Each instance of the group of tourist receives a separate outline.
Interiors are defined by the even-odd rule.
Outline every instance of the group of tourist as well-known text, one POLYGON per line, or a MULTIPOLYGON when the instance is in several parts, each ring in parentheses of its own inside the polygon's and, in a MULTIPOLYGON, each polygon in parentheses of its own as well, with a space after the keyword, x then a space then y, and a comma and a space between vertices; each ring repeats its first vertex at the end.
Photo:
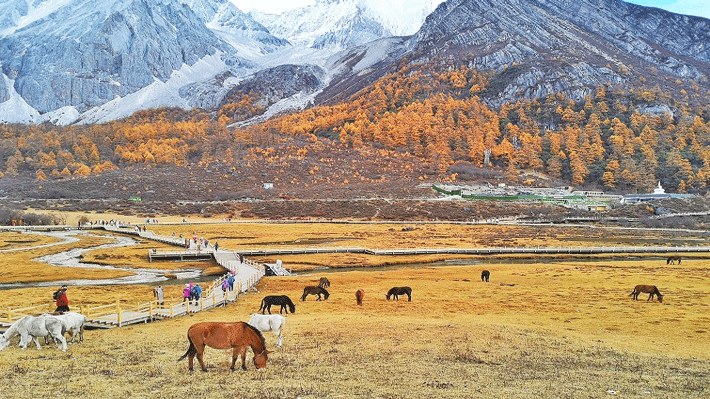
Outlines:
POLYGON ((231 271, 226 279, 224 279, 221 286, 223 293, 225 293, 228 291, 233 291, 234 289, 234 284, 235 280, 234 275, 231 271))
POLYGON ((203 290, 199 283, 194 284, 190 283, 186 283, 183 290, 183 303, 187 302, 195 305, 199 305, 199 301, 202 295, 203 290))

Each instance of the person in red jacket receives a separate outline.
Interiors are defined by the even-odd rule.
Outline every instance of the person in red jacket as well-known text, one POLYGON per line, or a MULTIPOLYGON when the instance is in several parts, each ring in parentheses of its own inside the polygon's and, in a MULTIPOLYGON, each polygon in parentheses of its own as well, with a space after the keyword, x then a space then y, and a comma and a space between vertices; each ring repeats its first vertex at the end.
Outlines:
POLYGON ((70 312, 69 305, 69 301, 67 295, 66 296, 67 287, 65 284, 57 293, 56 298, 56 302, 57 308, 54 312, 70 312))

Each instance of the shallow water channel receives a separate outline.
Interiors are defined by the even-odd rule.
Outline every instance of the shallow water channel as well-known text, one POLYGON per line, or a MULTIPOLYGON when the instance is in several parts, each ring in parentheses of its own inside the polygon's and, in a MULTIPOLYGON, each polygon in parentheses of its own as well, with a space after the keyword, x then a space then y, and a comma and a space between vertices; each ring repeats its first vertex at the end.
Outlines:
MULTIPOLYGON (((0 284, 1 289, 56 286, 61 285, 83 286, 96 285, 148 284, 154 284, 168 280, 179 282, 187 279, 193 282, 203 281, 202 270, 198 269, 168 270, 136 268, 130 268, 84 262, 81 261, 81 256, 86 252, 104 249, 137 245, 140 242, 130 237, 116 235, 108 236, 116 241, 114 242, 87 248, 77 248, 67 251, 35 258, 32 260, 58 267, 65 267, 89 269, 120 270, 131 273, 131 275, 117 278, 60 280, 36 282, 6 283, 0 284), (166 272, 177 275, 177 279, 169 279, 164 276, 166 272)), ((54 236, 63 240, 50 245, 57 245, 79 241, 76 235, 82 234, 91 237, 91 233, 76 231, 65 231, 61 232, 41 233, 32 233, 54 236)), ((27 247, 17 250, 30 250, 36 247, 27 247)), ((99 237, 108 237, 104 235, 99 237)), ((48 245, 37 246, 44 247, 48 245)))

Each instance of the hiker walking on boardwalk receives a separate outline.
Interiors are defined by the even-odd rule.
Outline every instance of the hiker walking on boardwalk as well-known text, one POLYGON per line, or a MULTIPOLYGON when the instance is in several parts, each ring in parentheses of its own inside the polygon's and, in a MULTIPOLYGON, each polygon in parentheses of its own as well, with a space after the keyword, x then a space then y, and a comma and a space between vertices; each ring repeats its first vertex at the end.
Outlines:
POLYGON ((191 284, 188 284, 186 283, 183 290, 183 304, 191 298, 191 284))
POLYGON ((234 289, 234 285, 235 279, 233 273, 230 273, 227 279, 227 282, 229 287, 229 291, 233 291, 234 289))

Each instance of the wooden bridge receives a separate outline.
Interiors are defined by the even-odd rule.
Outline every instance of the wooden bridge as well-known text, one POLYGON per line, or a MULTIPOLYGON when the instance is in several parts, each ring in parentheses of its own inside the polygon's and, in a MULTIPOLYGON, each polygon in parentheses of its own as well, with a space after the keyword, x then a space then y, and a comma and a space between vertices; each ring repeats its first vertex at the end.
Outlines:
MULTIPOLYGON (((265 274, 265 266, 241 257, 235 251, 209 249, 211 250, 190 250, 169 252, 173 257, 176 252, 185 257, 197 257, 214 258, 218 264, 228 271, 203 290, 203 297, 198 301, 188 302, 181 299, 164 301, 159 304, 156 300, 137 305, 127 306, 119 302, 95 307, 82 306, 75 310, 87 316, 87 326, 91 328, 110 328, 180 316, 224 305, 237 299, 240 294, 256 284, 265 274), (221 287, 223 281, 231 275, 235 278, 233 290, 223 291, 221 287)), ((184 247, 186 241, 177 238, 160 236, 150 231, 139 230, 136 226, 101 225, 92 227, 117 233, 135 235, 147 239, 184 247)), ((7 327, 25 315, 54 311, 55 306, 53 302, 46 304, 17 309, 8 308, 0 309, 0 326, 7 327)), ((168 252, 160 252, 151 250, 150 259, 159 259, 162 253, 167 256, 168 252)))

